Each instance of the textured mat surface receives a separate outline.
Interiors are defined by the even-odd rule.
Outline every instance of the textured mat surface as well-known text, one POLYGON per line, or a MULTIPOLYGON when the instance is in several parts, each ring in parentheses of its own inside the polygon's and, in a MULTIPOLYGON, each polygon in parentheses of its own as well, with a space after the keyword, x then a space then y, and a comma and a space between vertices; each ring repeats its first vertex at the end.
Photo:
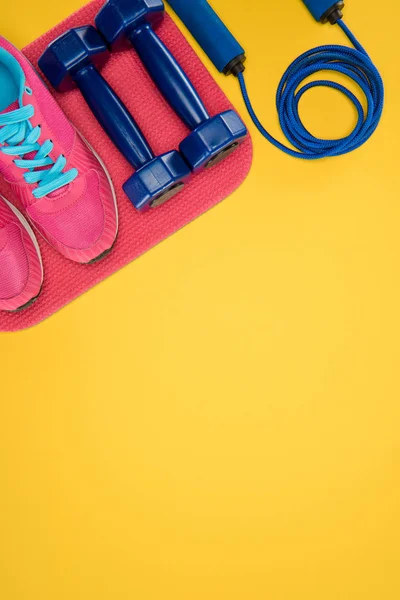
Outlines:
MULTIPOLYGON (((247 175, 252 162, 252 146, 250 138, 227 160, 212 170, 193 178, 183 193, 164 205, 143 215, 137 213, 122 191, 121 186, 131 173, 131 168, 114 147, 95 120, 79 92, 76 90, 67 94, 54 94, 67 115, 104 160, 113 180, 117 193, 120 218, 119 236, 112 253, 105 259, 97 264, 87 266, 75 264, 61 257, 42 240, 38 239, 41 249, 45 272, 45 278, 42 294, 34 305, 21 313, 11 314, 0 312, 0 331, 16 331, 37 324, 117 270, 124 266, 232 193, 240 185, 247 175)), ((179 143, 187 134, 187 130, 161 97, 133 51, 113 55, 102 72, 134 115, 156 153, 161 153, 177 147, 179 143)), ((160 36, 173 52, 195 84, 211 114, 218 113, 231 107, 230 103, 168 15, 158 31, 160 36)), ((94 0, 23 50, 35 67, 39 57, 49 42, 69 28, 93 22, 94 17, 105 0, 94 0)), ((4 182, 0 182, 0 192, 18 206, 18 201, 12 195, 4 182)))

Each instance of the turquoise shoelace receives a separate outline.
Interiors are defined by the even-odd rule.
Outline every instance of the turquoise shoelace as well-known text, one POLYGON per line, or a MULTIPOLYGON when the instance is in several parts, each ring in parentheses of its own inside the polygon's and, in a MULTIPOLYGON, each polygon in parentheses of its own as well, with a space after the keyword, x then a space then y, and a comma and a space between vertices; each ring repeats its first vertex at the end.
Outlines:
POLYGON ((63 171, 67 162, 66 158, 62 155, 54 162, 49 156, 54 146, 52 140, 46 140, 43 144, 39 144, 41 129, 40 125, 33 128, 29 121, 34 115, 34 108, 31 104, 24 107, 8 113, 0 114, 0 151, 7 155, 19 157, 13 161, 18 168, 29 170, 24 175, 25 181, 29 184, 39 184, 32 192, 35 198, 39 199, 59 189, 72 182, 78 175, 77 169, 72 169, 64 173, 63 171), (36 151, 34 158, 26 159, 22 157, 36 151))

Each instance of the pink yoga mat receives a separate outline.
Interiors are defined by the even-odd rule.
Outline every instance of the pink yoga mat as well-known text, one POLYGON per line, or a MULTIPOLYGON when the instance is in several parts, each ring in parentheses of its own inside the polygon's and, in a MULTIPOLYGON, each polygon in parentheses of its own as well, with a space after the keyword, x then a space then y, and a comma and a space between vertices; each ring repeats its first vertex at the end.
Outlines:
MULTIPOLYGON (((45 273, 44 285, 41 295, 34 305, 21 313, 11 314, 0 312, 0 331, 16 331, 38 324, 77 297, 194 219, 231 194, 246 178, 252 162, 252 146, 250 138, 233 154, 218 166, 193 178, 184 191, 169 202, 158 208, 143 214, 138 214, 122 191, 122 185, 131 174, 131 168, 114 147, 95 120, 78 90, 65 94, 53 93, 66 114, 103 159, 109 171, 116 189, 120 219, 119 235, 112 253, 102 261, 93 265, 78 265, 61 257, 39 237, 45 273)), ((156 154, 176 148, 188 132, 186 128, 162 98, 133 51, 129 51, 112 56, 103 71, 104 76, 115 89, 140 125, 156 154)), ((171 19, 167 15, 158 33, 174 54, 193 81, 211 115, 231 108, 231 104, 201 62, 171 19)), ((47 45, 56 37, 71 27, 92 23, 104 0, 94 0, 24 49, 26 56, 37 68, 37 60, 47 45)), ((13 196, 5 183, 0 180, 0 192, 20 208, 17 199, 13 196)))

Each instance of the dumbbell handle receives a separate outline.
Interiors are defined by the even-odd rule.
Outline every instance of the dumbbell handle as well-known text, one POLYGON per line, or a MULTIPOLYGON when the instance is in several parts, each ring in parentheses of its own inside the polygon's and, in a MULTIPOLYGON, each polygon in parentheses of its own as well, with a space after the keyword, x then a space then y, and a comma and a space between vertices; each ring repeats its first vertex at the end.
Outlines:
POLYGON ((149 24, 145 24, 130 32, 129 39, 142 61, 150 75, 167 101, 190 130, 194 130, 210 117, 202 101, 190 80, 186 74, 170 52, 153 30, 149 24))
POLYGON ((73 78, 97 120, 118 149, 130 164, 136 169, 153 159, 154 155, 142 132, 126 107, 116 93, 98 71, 94 65, 88 65, 73 74, 73 78))

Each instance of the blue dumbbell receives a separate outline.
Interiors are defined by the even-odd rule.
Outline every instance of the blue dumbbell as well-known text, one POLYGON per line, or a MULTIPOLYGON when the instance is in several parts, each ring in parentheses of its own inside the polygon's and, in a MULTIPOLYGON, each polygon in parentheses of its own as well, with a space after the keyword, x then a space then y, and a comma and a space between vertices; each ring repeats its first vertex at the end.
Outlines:
POLYGON ((137 170, 124 185, 123 189, 137 210, 142 211, 161 205, 182 190, 185 182, 192 173, 177 150, 155 157, 144 135, 124 104, 99 72, 109 57, 109 52, 103 39, 92 25, 70 30, 51 43, 39 60, 39 66, 49 81, 58 91, 63 92, 78 87, 98 121, 127 161, 137 170))
POLYGON ((246 137, 247 129, 237 114, 232 109, 213 117, 209 115, 197 92, 186 74, 154 31, 164 17, 165 11, 163 0, 108 0, 96 17, 96 25, 112 49, 124 49, 128 43, 134 47, 152 78, 167 101, 192 132, 180 145, 180 151, 194 172, 214 166, 231 154, 246 137))

